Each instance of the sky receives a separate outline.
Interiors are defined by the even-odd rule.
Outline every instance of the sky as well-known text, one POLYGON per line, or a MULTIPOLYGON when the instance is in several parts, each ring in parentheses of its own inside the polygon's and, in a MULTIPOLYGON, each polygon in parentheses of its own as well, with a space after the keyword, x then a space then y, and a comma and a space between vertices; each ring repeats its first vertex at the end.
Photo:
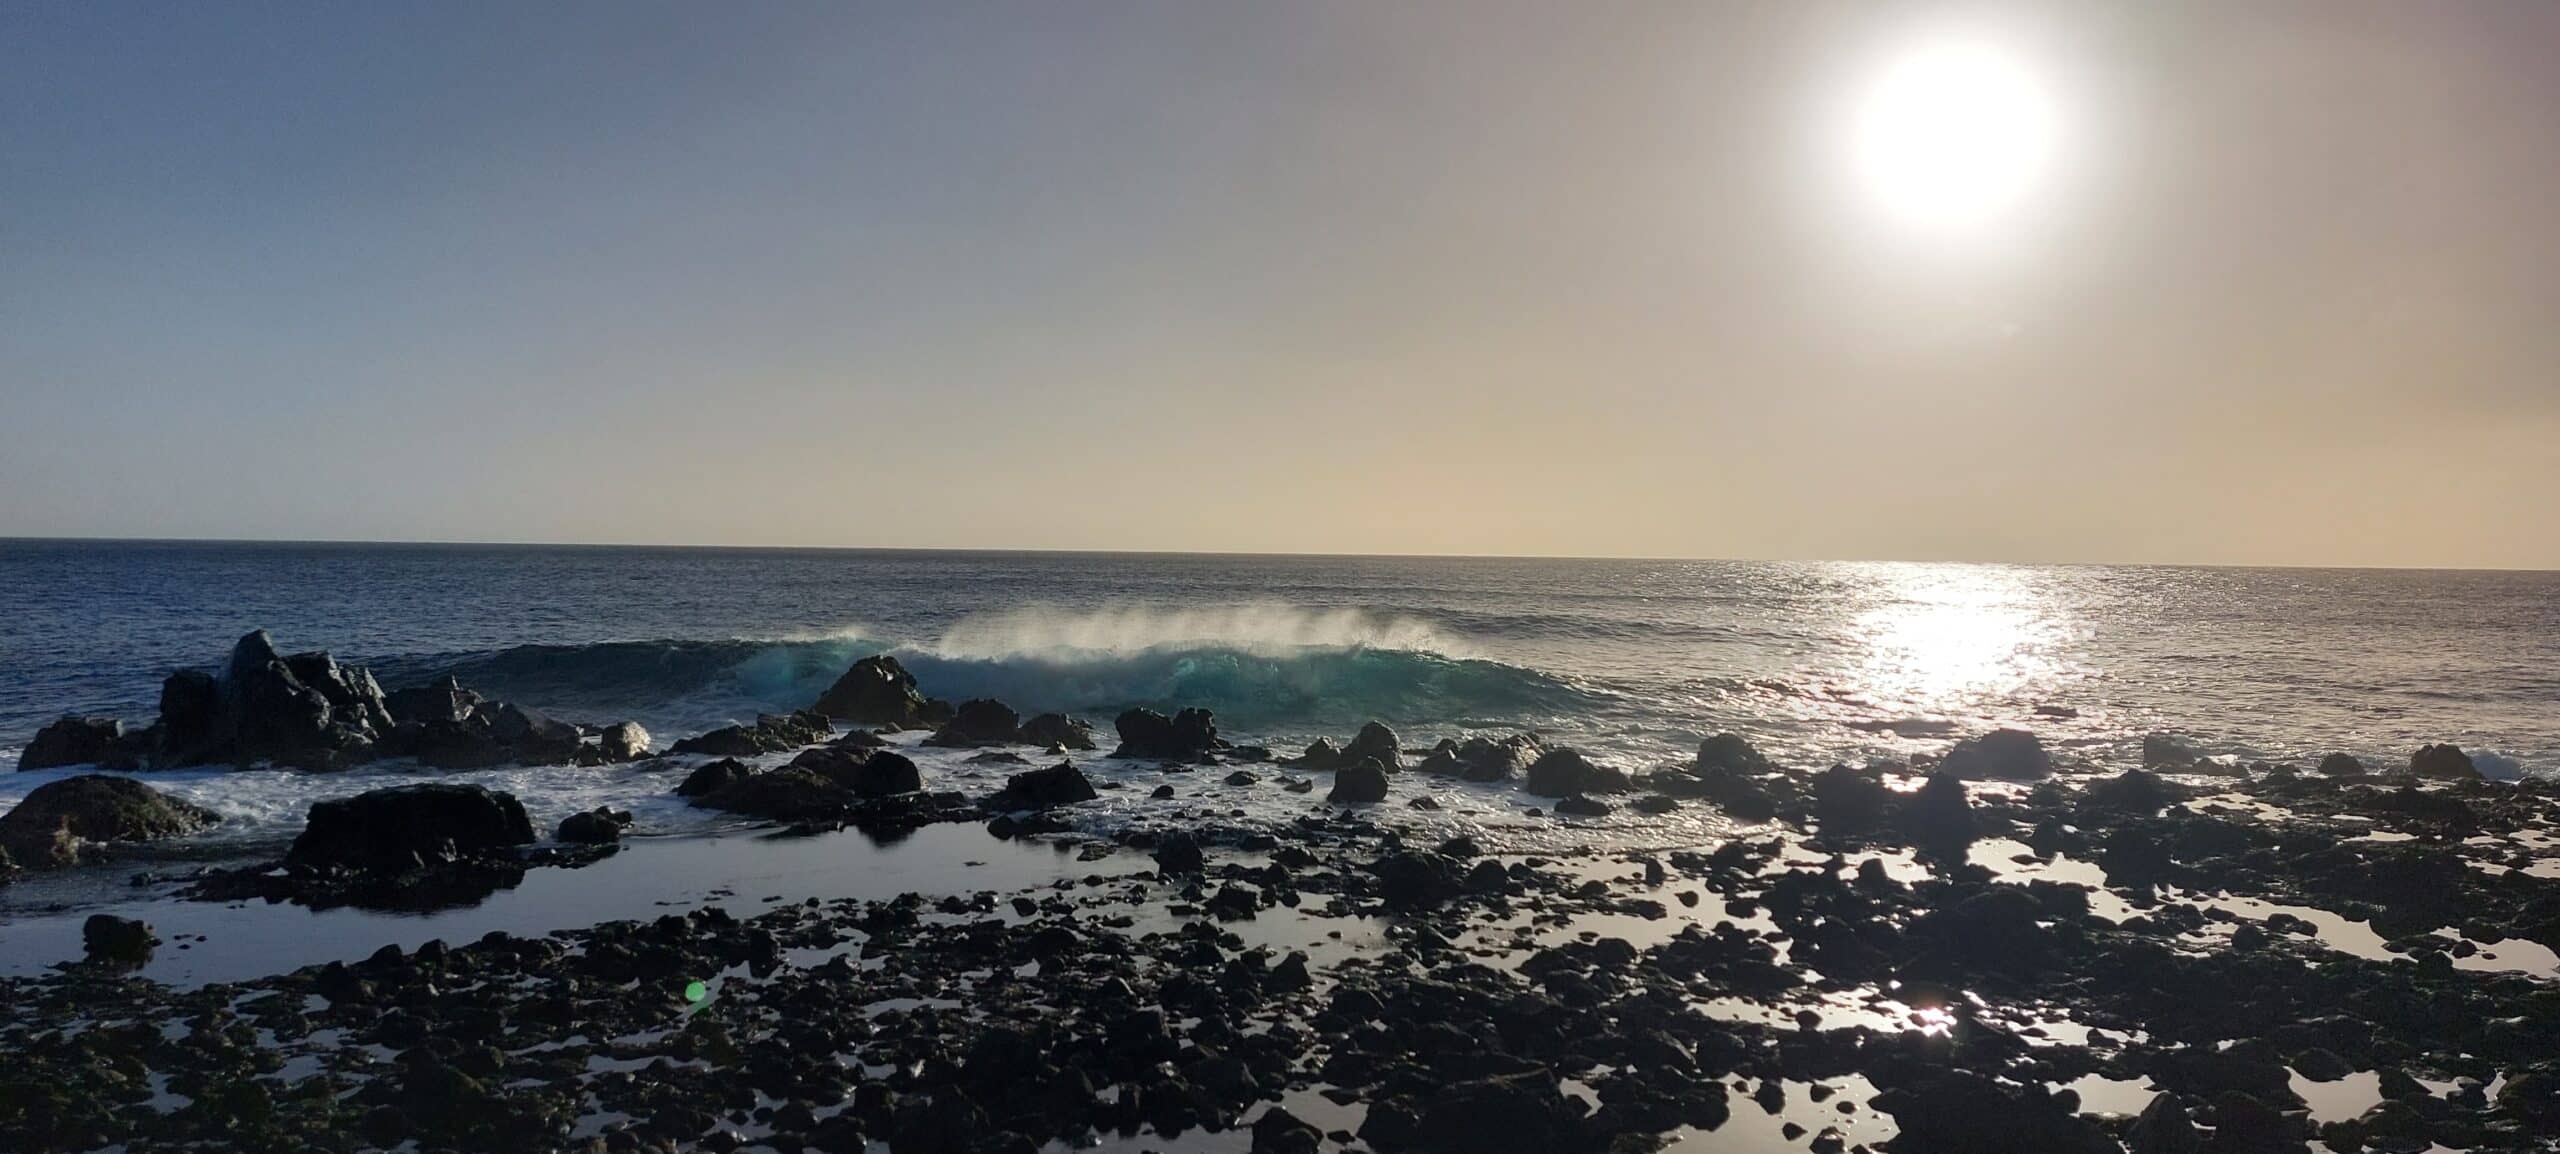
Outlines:
POLYGON ((2068 4, 1610 3, 431 4, 20 3, 0 6, 0 535, 2371 565, 2560 568, 2560 22, 2560 4, 2353 2, 2068 4))

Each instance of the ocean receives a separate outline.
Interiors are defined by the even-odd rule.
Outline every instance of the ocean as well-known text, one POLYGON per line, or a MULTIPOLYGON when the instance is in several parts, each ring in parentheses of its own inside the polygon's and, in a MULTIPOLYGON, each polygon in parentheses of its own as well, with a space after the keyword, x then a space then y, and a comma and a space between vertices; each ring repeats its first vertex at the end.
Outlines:
MULTIPOLYGON (((1531 730, 1632 770, 1685 759, 1704 735, 1733 730, 1794 768, 1934 751, 1998 725, 2031 728, 2066 762, 2111 769, 2137 764, 2145 734, 2171 733, 2207 754, 2308 762, 2333 749, 2396 765, 2421 743, 2457 742, 2493 776, 2560 772, 2560 573, 1866 563, 1434 558, 371 544, 5 541, 0 558, 0 768, 51 718, 70 711, 148 721, 168 671, 220 662, 241 633, 266 627, 287 650, 327 649, 397 687, 453 672, 481 691, 579 721, 639 720, 665 742, 758 712, 804 707, 856 657, 893 652, 935 697, 998 697, 1026 712, 1064 708, 1108 729, 1128 706, 1212 708, 1226 735, 1284 751, 1382 719, 1417 750, 1444 736, 1531 730)), ((229 817, 215 843, 289 838, 310 801, 431 773, 390 767, 338 775, 196 771, 149 776, 229 817)), ((458 775, 517 791, 543 820, 602 803, 641 811, 644 829, 710 820, 667 797, 673 771, 545 768, 458 775)), ((1713 830, 1625 814, 1625 836, 1656 843, 1708 836, 1713 830)), ((0 807, 63 771, 0 775, 0 807)), ((1282 820, 1305 800, 1282 795, 1261 804, 1282 820)))

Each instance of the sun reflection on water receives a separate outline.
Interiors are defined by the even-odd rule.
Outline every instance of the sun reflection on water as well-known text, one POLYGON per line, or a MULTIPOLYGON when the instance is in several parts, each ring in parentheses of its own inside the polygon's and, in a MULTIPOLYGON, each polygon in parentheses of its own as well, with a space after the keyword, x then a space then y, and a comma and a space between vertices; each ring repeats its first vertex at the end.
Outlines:
POLYGON ((1877 564, 1857 567, 1857 577, 1869 584, 1868 607, 1855 616, 1850 632, 1865 647, 1851 676, 1855 691, 1875 705, 1916 713, 1954 714, 2049 686, 2071 670, 2059 654, 2075 632, 2066 610, 2025 571, 1971 565, 1877 564))

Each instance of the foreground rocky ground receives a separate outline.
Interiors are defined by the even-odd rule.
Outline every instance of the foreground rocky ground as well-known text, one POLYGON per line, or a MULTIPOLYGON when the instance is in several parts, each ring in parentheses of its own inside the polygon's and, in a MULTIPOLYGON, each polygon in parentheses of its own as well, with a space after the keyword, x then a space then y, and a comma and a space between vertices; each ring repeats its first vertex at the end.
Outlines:
POLYGON ((1027 1151, 1058 1141, 1152 1150, 1207 1132, 1215 1150, 1639 1151, 1745 1133, 1747 1118, 1780 1120, 1772 1148, 2054 1152, 2552 1150, 2560 1141, 2560 986, 2530 963, 2560 944, 2553 795, 2537 785, 2176 763, 2172 773, 1985 783, 1872 769, 1793 775, 1720 738, 1689 765, 1639 777, 1660 805, 1714 804, 1770 821, 1721 846, 1640 856, 1557 859, 1487 856, 1466 840, 1410 845, 1370 810, 1318 804, 1292 829, 1136 833, 1090 849, 1096 873, 1035 892, 698 910, 533 938, 492 937, 184 992, 127 977, 105 958, 0 987, 0 1133, 9 1149, 492 1150, 1027 1151), (2304 1094, 2367 1085, 2371 1102, 2315 1114, 2304 1094), (2369 923, 2380 949, 2341 939, 2347 923, 2369 923))

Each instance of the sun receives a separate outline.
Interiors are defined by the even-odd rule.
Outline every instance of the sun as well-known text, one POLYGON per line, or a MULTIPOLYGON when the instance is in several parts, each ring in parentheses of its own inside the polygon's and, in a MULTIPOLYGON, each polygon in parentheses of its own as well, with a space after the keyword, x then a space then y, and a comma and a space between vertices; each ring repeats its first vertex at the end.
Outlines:
POLYGON ((2024 61, 1987 43, 1936 41, 1913 46, 1888 61, 1856 106, 1853 160, 1867 191, 1882 210, 1909 223, 1937 227, 1971 227, 1997 221, 2021 208, 2045 180, 2055 142, 2055 113, 2048 91, 2024 61))

